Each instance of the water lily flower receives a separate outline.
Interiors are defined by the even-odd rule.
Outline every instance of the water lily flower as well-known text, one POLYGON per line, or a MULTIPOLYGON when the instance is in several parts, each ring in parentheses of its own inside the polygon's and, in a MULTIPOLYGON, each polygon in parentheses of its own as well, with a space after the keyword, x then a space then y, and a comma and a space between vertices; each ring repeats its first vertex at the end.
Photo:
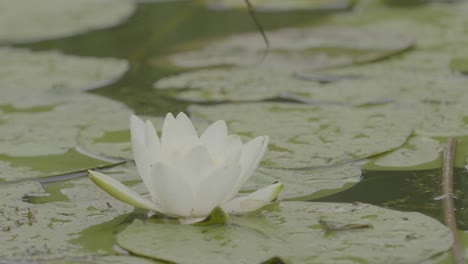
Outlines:
POLYGON ((183 223, 194 223, 204 220, 216 208, 231 214, 251 212, 258 209, 275 200, 284 185, 280 183, 276 183, 245 196, 236 197, 243 184, 251 177, 262 159, 266 150, 269 140, 268 136, 260 136, 243 145, 240 136, 234 134, 228 135, 226 123, 221 120, 210 125, 199 137, 190 119, 183 113, 179 113, 176 118, 170 113, 166 115, 160 139, 154 127, 149 119, 145 122, 133 115, 131 119, 131 138, 136 166, 151 199, 146 198, 135 192, 111 177, 95 171, 89 171, 90 178, 100 187, 116 198, 136 207, 147 209, 179 219, 183 223))

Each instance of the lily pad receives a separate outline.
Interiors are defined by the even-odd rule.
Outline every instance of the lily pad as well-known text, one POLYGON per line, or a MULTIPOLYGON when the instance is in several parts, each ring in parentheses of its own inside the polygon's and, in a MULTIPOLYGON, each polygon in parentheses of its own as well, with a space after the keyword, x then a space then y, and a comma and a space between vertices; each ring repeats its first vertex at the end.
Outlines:
MULTIPOLYGON (((380 79, 396 81, 397 83, 401 83, 400 78, 404 78, 404 81, 411 81, 411 76, 414 82, 421 82, 429 80, 437 80, 437 77, 447 80, 454 77, 448 65, 452 59, 451 55, 443 51, 414 50, 414 51, 403 54, 390 60, 381 61, 370 64, 354 65, 356 66, 317 71, 312 73, 315 75, 322 73, 326 75, 344 75, 359 76, 362 78, 354 80, 380 79), (426 74, 431 73, 431 75, 426 74)), ((301 75, 307 76, 307 74, 311 72, 302 71, 301 75)), ((386 85, 392 85, 392 83, 386 83, 386 85)))
POLYGON ((170 95, 180 100, 197 102, 214 101, 251 101, 269 99, 279 97, 283 95, 308 95, 313 94, 314 89, 318 84, 297 79, 290 73, 282 70, 265 68, 251 69, 246 69, 233 68, 229 69, 215 69, 203 70, 185 73, 160 79, 154 85, 156 89, 168 90, 170 95))
POLYGON ((243 186, 242 191, 247 192, 251 192, 257 190, 274 182, 278 181, 284 184, 284 188, 278 197, 281 200, 309 200, 316 199, 336 193, 350 188, 359 182, 361 179, 362 172, 358 164, 347 164, 328 167, 321 167, 304 170, 289 170, 262 168, 258 168, 253 177, 243 186))
POLYGON ((416 50, 390 60, 364 65, 356 65, 352 67, 341 68, 310 72, 303 71, 297 74, 301 79, 308 80, 317 85, 313 78, 308 78, 309 74, 320 80, 319 76, 335 76, 338 81, 323 86, 323 92, 312 94, 316 101, 329 101, 342 102, 347 99, 353 104, 362 104, 368 102, 395 102, 402 103, 427 102, 431 103, 438 102, 446 103, 459 102, 466 102, 466 78, 459 76, 454 76, 447 65, 451 62, 451 55, 446 52, 437 50, 433 51, 416 50), (354 78, 341 78, 347 81, 340 81, 341 76, 345 77, 351 76, 354 78))
POLYGON ((468 135, 468 109, 464 106, 467 104, 457 103, 450 104, 431 104, 419 105, 414 116, 415 118, 420 120, 415 130, 415 134, 419 135, 435 137, 462 136, 468 135))
POLYGON ((182 225, 172 221, 155 220, 148 222, 137 220, 116 236, 118 244, 134 254, 160 260, 179 263, 258 263, 277 256, 289 263, 417 263, 428 259, 449 249, 452 243, 452 238, 448 229, 437 221, 421 214, 394 211, 365 204, 339 204, 327 203, 283 202, 278 205, 244 217, 231 217, 232 225, 203 227, 182 225), (333 231, 325 231, 319 223, 321 221, 339 222, 345 225, 368 225, 369 228, 333 231), (185 254, 180 254, 182 249, 185 254))
POLYGON ((72 97, 74 93, 94 89, 112 83, 123 75, 128 70, 128 63, 122 59, 81 57, 70 55, 65 55, 56 51, 35 52, 24 49, 0 47, 0 55, 3 64, 0 70, 0 90, 3 94, 0 98, 0 105, 7 105, 24 108, 42 106, 49 106, 52 104, 65 101, 72 97))
MULTIPOLYGON (((70 180, 46 183, 44 188, 37 182, 30 182, 8 183, 0 185, 2 196, 0 203, 0 242, 3 246, 0 249, 0 262, 11 263, 79 263, 91 261, 95 263, 161 263, 156 261, 127 255, 121 256, 115 256, 115 233, 122 230, 135 218, 146 218, 146 212, 134 211, 133 207, 112 198, 107 194, 99 189, 88 177, 70 180)), ((134 166, 118 166, 107 171, 120 181, 124 182, 133 190, 143 195, 147 192, 141 184, 135 184, 136 175, 126 171, 136 171, 134 166)))
MULTIPOLYGON (((433 261, 427 263, 430 264, 451 264, 455 262, 454 258, 453 260, 453 255, 451 251, 449 251, 433 259, 433 261)), ((462 256, 463 254, 465 260, 468 259, 468 232, 464 230, 458 230, 458 236, 460 240, 462 247, 462 256)))
POLYGON ((135 5, 133 1, 127 0, 85 0, 79 1, 67 0, 41 0, 41 5, 36 5, 34 1, 26 0, 17 0, 13 1, 5 0, 0 0, 0 43, 23 43, 70 36, 87 32, 93 30, 111 27, 119 24, 131 15, 135 9, 135 5))
POLYGON ((442 162, 441 157, 442 149, 443 151, 442 143, 437 140, 431 138, 419 136, 415 136, 410 138, 403 146, 393 151, 375 157, 371 159, 370 163, 365 165, 367 170, 422 170, 435 169, 441 167, 442 162))
MULTIPOLYGON (((100 255, 104 252, 112 252, 112 248, 101 247, 98 251, 85 251, 82 246, 71 241, 80 237, 80 232, 92 226, 107 222, 119 216, 127 214, 133 211, 133 207, 109 198, 107 194, 98 190, 96 186, 87 178, 81 178, 70 181, 53 183, 46 186, 45 191, 38 182, 25 182, 0 185, 2 196, 0 203, 1 212, 0 217, 0 243, 4 246, 0 247, 0 262, 42 262, 58 260, 64 261, 100 255)), ((105 239, 113 240, 111 231, 108 236, 93 237, 94 240, 101 239, 101 244, 106 244, 105 239)))
MULTIPOLYGON (((302 10, 315 10, 319 11, 332 10, 339 10, 348 9, 353 6, 355 1, 351 0, 288 0, 255 0, 253 3, 256 11, 261 12, 281 11, 302 10)), ((212 8, 217 9, 240 8, 245 9, 246 7, 244 2, 235 0, 207 0, 207 5, 212 8)))
POLYGON ((120 163, 116 160, 107 159, 105 160, 93 158, 87 155, 84 155, 74 149, 72 149, 62 154, 52 155, 34 156, 14 157, 6 155, 0 155, 0 182, 5 181, 17 181, 27 179, 33 179, 42 178, 50 176, 55 176, 59 177, 65 174, 78 173, 84 174, 87 169, 96 168, 102 168, 112 166, 120 163))
MULTIPOLYGON (((466 81, 461 78, 449 78, 442 76, 425 77, 421 76, 404 74, 388 74, 385 76, 373 76, 375 77, 364 76, 326 85, 322 85, 321 89, 317 89, 317 84, 310 83, 310 87, 315 87, 307 93, 295 94, 293 87, 290 97, 301 101, 358 105, 387 104, 408 104, 413 110, 419 106, 416 104, 425 104, 429 105, 463 103, 468 102, 465 91, 466 81), (385 85, 381 84, 385 81, 385 85)), ((344 76, 354 76, 349 72, 344 76)))
POLYGON ((288 28, 275 31, 267 32, 271 45, 267 56, 265 58, 265 44, 258 33, 241 34, 211 43, 206 43, 197 50, 178 53, 168 57, 169 62, 177 66, 186 68, 220 66, 224 65, 233 66, 257 66, 261 62, 260 67, 274 67, 290 71, 294 70, 317 69, 373 61, 399 53, 412 47, 413 43, 412 38, 401 34, 372 27, 363 28, 341 27, 319 27, 317 28, 288 28))
POLYGON ((263 165, 268 167, 281 168, 294 168, 324 166, 364 158, 395 149, 404 144, 412 129, 399 112, 386 107, 358 108, 335 106, 318 106, 282 103, 247 103, 240 106, 231 104, 212 106, 192 106, 191 111, 193 117, 211 121, 222 119, 226 120, 231 131, 249 138, 255 135, 270 135, 269 151, 266 155, 263 165))
POLYGON ((43 177, 78 170, 82 170, 115 162, 118 160, 110 159, 104 156, 90 155, 80 147, 81 143, 102 136, 103 134, 128 128, 129 117, 133 112, 120 103, 91 94, 76 94, 65 102, 53 105, 49 109, 37 112, 24 110, 3 112, 0 118, 0 132, 3 136, 0 140, 0 161, 10 170, 0 172, 0 179, 13 180, 35 177, 43 177), (10 174, 13 170, 19 173, 10 174), (91 110, 93 114, 89 114, 91 110))
POLYGON ((353 67, 359 69, 336 70, 321 72, 305 72, 293 74, 287 71, 268 68, 244 69, 235 68, 225 69, 210 69, 185 73, 160 79, 154 85, 156 89, 167 90, 169 96, 182 100, 196 102, 252 101, 279 98, 293 99, 308 103, 324 103, 358 105, 396 103, 441 103, 468 102, 468 97, 466 93, 466 79, 459 77, 452 77, 441 75, 428 76, 412 74, 403 71, 393 70, 392 66, 386 66, 387 70, 382 66, 381 70, 376 70, 377 66, 353 67), (385 79, 385 86, 381 83, 385 79), (335 81, 322 81, 335 79, 335 81), (394 72, 389 74, 388 70, 394 72))
POLYGON ((3 136, 0 141, 1 154, 13 156, 32 156, 62 154, 73 148, 77 145, 77 139, 82 129, 97 127, 104 131, 109 130, 121 129, 128 126, 130 116, 132 111, 120 103, 101 97, 89 94, 77 94, 65 103, 53 105, 48 111, 34 112, 35 111, 3 112, 0 125, 0 132, 3 136), (93 115, 88 113, 92 109, 93 115))

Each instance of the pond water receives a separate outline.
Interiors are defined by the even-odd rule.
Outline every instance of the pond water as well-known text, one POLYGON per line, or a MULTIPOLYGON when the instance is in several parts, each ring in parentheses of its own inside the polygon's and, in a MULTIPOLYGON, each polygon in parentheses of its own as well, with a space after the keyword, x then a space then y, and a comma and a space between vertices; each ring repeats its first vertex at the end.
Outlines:
MULTIPOLYGON (((468 41, 468 4, 463 1, 363 1, 335 1, 335 5, 314 4, 310 9, 262 11, 263 1, 258 1, 258 17, 272 44, 270 52, 262 59, 265 46, 256 26, 245 7, 221 9, 208 8, 202 1, 141 1, 129 18, 116 26, 66 37, 40 41, 5 41, 0 34, 0 43, 17 48, 27 48, 37 53, 56 50, 68 55, 101 58, 116 58, 129 63, 110 72, 112 60, 96 69, 94 79, 109 83, 94 89, 69 89, 80 95, 71 101, 59 86, 30 96, 36 99, 28 101, 14 82, 2 81, 5 72, 0 68, 0 95, 8 99, 0 100, 0 126, 13 121, 22 125, 7 125, 13 129, 0 128, 3 133, 15 134, 37 124, 27 120, 38 118, 38 123, 54 123, 42 133, 31 132, 33 140, 12 138, 10 146, 4 139, 0 144, 5 150, 0 153, 0 179, 5 197, 0 205, 0 239, 1 245, 0 262, 83 263, 94 261, 101 263, 156 263, 155 259, 187 263, 191 260, 177 258, 170 248, 158 248, 154 254, 141 249, 132 233, 146 232, 135 219, 147 220, 146 212, 120 203, 98 189, 85 176, 86 169, 102 167, 116 178, 141 193, 145 192, 130 158, 128 121, 115 121, 134 113, 152 119, 158 128, 165 113, 191 112, 198 129, 218 119, 227 119, 230 130, 246 137, 269 134, 273 141, 256 181, 251 181, 243 191, 248 192, 277 180, 285 181, 286 189, 280 199, 312 202, 349 203, 359 202, 406 212, 418 212, 443 222, 442 202, 436 198, 441 195, 441 154, 446 137, 455 136, 460 138, 454 178, 457 225, 460 230, 468 229, 467 201, 463 194, 468 185, 465 165, 468 129, 468 110, 464 110, 468 80, 463 74, 468 61, 466 54, 468 41), (147 258, 115 255, 116 250, 128 251, 147 258), (199 75, 176 75, 201 70, 207 71, 199 75), (56 148, 39 146, 42 140, 56 148), (409 143, 411 139, 422 140, 423 144, 409 143), (115 249, 116 239, 123 248, 115 249), (109 115, 108 121, 96 116, 109 115), (102 96, 113 100, 100 102, 102 96), (66 132, 52 132, 63 128, 66 132)), ((329 261, 333 263, 370 263, 384 259, 389 263, 407 263, 430 259, 428 263, 449 263, 447 248, 418 248, 420 256, 407 259, 391 259, 384 254, 407 254, 403 252, 382 252, 382 256, 359 257, 360 247, 353 254, 335 245, 329 245, 338 254, 306 256, 300 250, 300 243, 310 243, 302 238, 294 237, 297 251, 293 257, 284 257, 282 251, 267 243, 263 253, 249 252, 245 263, 258 263, 277 256, 293 263, 329 261), (348 262, 339 262, 341 249, 344 253, 348 262)), ((302 202, 282 209, 289 214, 267 216, 277 220, 284 217, 290 226, 270 227, 266 220, 250 222, 234 218, 235 223, 275 236, 279 230, 301 226, 299 219, 322 219, 312 214, 298 216, 304 211, 302 202)), ((179 233, 199 235, 198 231, 189 230, 179 231, 171 221, 165 238, 147 244, 181 243, 185 237, 179 233)), ((205 251, 209 244, 201 246, 199 259, 210 258, 207 263, 221 263, 205 251)), ((251 233, 240 230, 249 245, 259 243, 251 233)), ((386 214, 372 207, 363 219, 374 213, 379 216, 386 214)), ((51 61, 44 62, 51 68, 65 65, 59 57, 55 67, 51 61)), ((28 72, 12 69, 18 76, 27 76, 28 72)), ((338 221, 356 221, 341 215, 338 221)), ((391 248, 390 236, 383 247, 391 248)), ((230 256, 224 250, 219 248, 221 256, 230 256)), ((84 74, 78 73, 76 79, 87 78, 84 74)), ((377 219, 374 224, 377 231, 381 220, 377 219)), ((208 239, 222 239, 218 233, 208 239)), ((358 239, 350 236, 344 243, 358 239)), ((422 230, 414 236, 430 232, 422 230)), ((181 250, 197 255, 187 248, 181 250)), ((157 225, 166 220, 156 219, 157 225)))

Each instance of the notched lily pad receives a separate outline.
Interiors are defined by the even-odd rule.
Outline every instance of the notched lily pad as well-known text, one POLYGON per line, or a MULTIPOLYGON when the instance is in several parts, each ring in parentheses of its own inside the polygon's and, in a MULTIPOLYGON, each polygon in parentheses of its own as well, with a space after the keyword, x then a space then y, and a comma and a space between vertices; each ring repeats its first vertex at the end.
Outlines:
POLYGON ((443 148, 441 142, 432 138, 415 136, 410 138, 403 146, 393 151, 372 158, 369 164, 364 167, 368 170, 425 170, 438 168, 442 165, 441 155, 443 148))
MULTIPOLYGON (((2 113, 0 120, 0 132, 3 136, 0 140, 0 160, 4 166, 8 166, 9 170, 0 172, 0 179, 13 180, 35 177, 42 177, 71 172, 73 170, 82 170, 112 163, 118 160, 109 159, 105 156, 91 155, 83 151, 79 152, 77 147, 100 136, 106 132, 119 131, 128 127, 129 117, 133 112, 120 103, 91 94, 76 94, 66 102, 56 105, 48 111, 36 112, 12 112, 2 113)), ((111 153, 102 150, 102 153, 111 155, 111 153)))
MULTIPOLYGON (((306 10, 327 11, 348 9, 353 6, 356 1, 352 0, 256 0, 252 3, 255 7, 255 10, 259 12, 285 11, 298 10, 306 10)), ((238 9, 240 8, 245 9, 245 3, 241 1, 233 0, 206 0, 208 7, 216 9, 225 9, 234 8, 238 9)))
POLYGON ((0 43, 21 43, 39 41, 54 38, 64 37, 87 32, 93 30, 111 27, 120 23, 132 14, 135 8, 134 2, 129 0, 83 0, 79 1, 67 0, 41 0, 41 4, 32 6, 34 1, 26 0, 17 0, 13 1, 5 0, 0 0, 0 43))
POLYGON ((413 44, 412 37, 374 27, 363 28, 341 27, 320 27, 318 28, 290 28, 267 32, 271 45, 268 55, 264 59, 265 47, 264 41, 258 33, 251 33, 238 35, 200 46, 198 50, 178 53, 168 57, 169 62, 177 66, 186 68, 220 66, 224 65, 233 66, 248 66, 257 65, 262 62, 260 67, 275 67, 290 71, 294 70, 317 69, 373 61, 399 53, 410 48, 413 44))
POLYGON ((118 244, 134 254, 161 260, 179 263, 260 263, 277 256, 288 263, 334 263, 338 262, 355 263, 417 263, 428 259, 449 249, 452 243, 452 238, 448 229, 437 221, 421 214, 394 211, 365 204, 339 204, 327 203, 284 202, 245 217, 232 217, 232 224, 214 227, 202 227, 181 225, 176 222, 160 221, 144 222, 138 219, 116 236, 118 244), (364 228, 325 233, 318 222, 323 219, 354 225, 372 225, 372 228, 364 228), (185 254, 180 254, 182 249, 185 254))
POLYGON ((213 122, 220 119, 226 120, 231 131, 247 138, 259 135, 270 135, 269 150, 265 157, 263 166, 278 168, 294 168, 324 166, 364 158, 395 149, 403 144, 412 131, 412 126, 409 126, 398 112, 385 107, 361 108, 355 108, 327 105, 317 106, 281 103, 249 103, 241 106, 228 104, 215 106, 193 106, 190 111, 195 118, 199 118, 213 122))
POLYGON ((450 78, 443 76, 428 77, 411 75, 405 72, 394 72, 390 74, 386 72, 374 73, 370 65, 357 70, 335 70, 311 73, 292 73, 286 70, 259 67, 254 69, 248 68, 208 69, 185 73, 160 79, 154 85, 155 89, 166 90, 168 95, 181 100, 197 102, 254 101, 276 98, 294 99, 305 103, 329 103, 334 104, 357 105, 412 103, 443 103, 466 102, 468 97, 465 92, 466 82, 465 78, 450 78), (338 79, 343 78, 347 81, 329 82, 334 78, 338 79))

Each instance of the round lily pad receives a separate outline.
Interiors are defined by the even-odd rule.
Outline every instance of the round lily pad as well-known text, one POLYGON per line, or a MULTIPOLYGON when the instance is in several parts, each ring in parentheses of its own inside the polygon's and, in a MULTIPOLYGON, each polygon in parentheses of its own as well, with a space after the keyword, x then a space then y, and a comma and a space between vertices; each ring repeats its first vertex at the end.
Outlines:
MULTIPOLYGON (((340 10, 347 9, 353 6, 355 0, 285 0, 256 0, 252 2, 256 11, 261 12, 281 11, 302 10, 315 10, 319 11, 332 10, 340 10)), ((241 8, 245 9, 247 7, 243 1, 233 0, 207 0, 207 5, 212 8, 217 9, 237 8, 241 8)))
MULTIPOLYGON (((122 104, 102 97, 90 94, 75 94, 65 102, 52 105, 39 111, 12 108, 7 111, 0 111, 0 132, 3 136, 0 140, 0 162, 9 169, 0 172, 0 179, 13 180, 28 178, 49 176, 91 168, 108 164, 115 161, 104 156, 94 155, 89 155, 81 145, 85 142, 91 141, 113 131, 120 131, 128 128, 130 116, 133 112, 122 104)), ((111 153, 103 151, 107 154, 111 153)))
POLYGON ((453 242, 448 228, 431 218, 418 213, 399 212, 365 204, 310 203, 306 202, 283 202, 244 217, 231 217, 232 225, 202 227, 178 224, 174 221, 156 220, 145 222, 137 220, 116 236, 118 244, 134 254, 175 263, 260 263, 276 256, 291 264, 296 263, 419 263, 448 250, 453 242))
POLYGON ((267 56, 265 58, 265 44, 261 37, 258 33, 250 33, 237 35, 210 43, 206 43, 197 50, 178 53, 168 57, 169 62, 177 66, 187 68, 217 66, 227 65, 236 66, 276 67, 287 71, 324 68, 341 65, 346 65, 372 61, 398 53, 410 48, 413 44, 412 38, 401 34, 372 27, 365 28, 339 27, 317 27, 315 28, 288 28, 275 31, 267 32, 271 45, 267 56))
POLYGON ((123 75, 128 70, 128 64, 125 60, 110 58, 96 58, 67 55, 55 51, 35 52, 24 49, 0 47, 0 55, 3 65, 0 69, 0 91, 2 95, 0 98, 0 105, 10 105, 23 108, 30 107, 43 106, 65 101, 77 92, 84 91, 96 88, 112 83, 123 75))
POLYGON ((269 185, 277 181, 284 183, 285 187, 277 197, 281 200, 307 200, 316 199, 336 193, 350 188, 359 182, 361 179, 362 172, 358 164, 346 164, 327 167, 322 167, 299 170, 293 170, 273 169, 260 167, 243 187, 242 191, 252 192, 269 185))
POLYGON ((51 105, 49 109, 42 111, 28 111, 24 110, 3 112, 0 121, 0 132, 3 136, 0 140, 0 154, 12 156, 34 156, 62 154, 78 145, 77 140, 81 130, 90 129, 94 127, 98 127, 102 130, 106 131, 118 130, 128 127, 129 119, 132 111, 122 104, 99 96, 88 94, 76 94, 66 102, 61 104, 51 105))
POLYGON ((269 150, 266 155, 263 164, 268 167, 283 168, 293 168, 310 167, 330 165, 347 161, 360 159, 395 149, 402 145, 411 133, 413 127, 408 124, 399 112, 386 107, 357 108, 327 105, 318 106, 282 103, 247 103, 242 106, 231 104, 212 106, 193 106, 191 110, 192 116, 213 122, 220 119, 226 120, 231 131, 249 138, 261 135, 266 135, 270 136, 269 150))
POLYGON ((87 32, 93 30, 111 27, 119 24, 132 14, 135 8, 134 2, 129 0, 82 0, 78 1, 68 0, 41 0, 40 5, 31 0, 17 0, 13 1, 5 0, 0 0, 0 43, 21 43, 45 40, 47 39, 64 37, 87 32))

